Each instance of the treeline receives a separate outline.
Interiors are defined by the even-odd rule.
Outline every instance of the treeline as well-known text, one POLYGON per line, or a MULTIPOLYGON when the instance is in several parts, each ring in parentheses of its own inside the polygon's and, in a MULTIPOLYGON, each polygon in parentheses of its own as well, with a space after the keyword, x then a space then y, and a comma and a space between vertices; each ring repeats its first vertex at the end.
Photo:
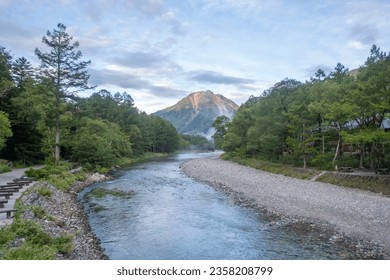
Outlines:
POLYGON ((186 149, 194 150, 213 151, 214 149, 214 143, 203 136, 199 135, 181 134, 182 141, 180 145, 181 148, 186 149))
POLYGON ((113 94, 106 90, 97 91, 87 98, 80 98, 75 93, 88 88, 87 83, 89 76, 85 68, 91 61, 80 61, 81 52, 77 51, 78 43, 72 43, 72 37, 67 34, 65 25, 59 24, 57 29, 43 37, 43 41, 51 50, 45 54, 38 49, 34 50, 41 62, 40 68, 33 68, 30 62, 23 57, 14 59, 4 47, 0 47, 0 158, 23 164, 30 164, 50 159, 55 163, 59 158, 68 159, 93 167, 98 166, 109 167, 119 163, 122 159, 141 155, 146 152, 160 152, 167 153, 175 151, 179 148, 180 137, 173 126, 167 121, 155 116, 150 116, 135 107, 132 97, 125 92, 113 94))
POLYGON ((333 170, 337 166, 348 166, 364 168, 390 167, 390 54, 382 51, 374 45, 369 56, 363 65, 356 71, 350 71, 339 63, 328 76, 321 69, 317 71, 314 77, 304 83, 291 79, 284 79, 258 97, 251 97, 246 103, 241 106, 231 122, 225 117, 220 117, 213 123, 216 130, 214 138, 217 147, 226 151, 231 155, 242 157, 253 157, 264 160, 279 161, 299 165, 305 167, 309 165, 333 170))

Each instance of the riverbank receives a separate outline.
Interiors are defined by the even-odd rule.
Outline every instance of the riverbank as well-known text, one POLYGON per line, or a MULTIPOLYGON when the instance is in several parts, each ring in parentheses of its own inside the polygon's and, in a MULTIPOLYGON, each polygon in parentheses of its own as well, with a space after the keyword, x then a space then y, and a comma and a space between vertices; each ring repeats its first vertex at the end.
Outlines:
POLYGON ((99 244, 101 244, 92 231, 83 210, 77 198, 77 193, 84 188, 89 185, 99 181, 106 180, 106 176, 97 173, 93 174, 88 174, 84 181, 75 183, 67 192, 61 190, 47 182, 38 182, 25 191, 21 197, 17 200, 15 207, 18 211, 14 219, 13 223, 0 230, 4 237, 0 244, 0 259, 46 259, 69 260, 101 260, 107 258, 99 244))
MULTIPOLYGON (((16 201, 15 206, 18 210, 14 219, 7 219, 2 228, 0 223, 0 234, 5 237, 0 239, 0 259, 38 259, 95 260, 108 259, 101 248, 100 242, 91 229, 83 208, 79 202, 77 194, 89 185, 112 178, 107 175, 96 173, 78 173, 80 168, 68 171, 68 167, 59 167, 53 170, 49 167, 46 171, 49 181, 37 182, 26 190, 16 201)), ((103 171, 112 172, 119 168, 137 163, 167 156, 167 153, 147 153, 135 158, 123 159, 120 165, 103 171)), ((7 182, 24 174, 28 168, 16 172, 11 172, 1 175, 7 182)))
POLYGON ((373 171, 356 169, 352 172, 347 173, 343 173, 335 171, 328 171, 309 168, 301 168, 287 164, 264 161, 255 158, 234 156, 227 153, 221 154, 221 159, 227 160, 257 169, 299 179, 313 180, 340 186, 370 191, 390 196, 390 175, 377 174, 373 171))
POLYGON ((318 234, 350 248, 355 251, 357 258, 367 259, 371 258, 375 259, 388 258, 390 249, 390 199, 382 195, 360 190, 346 188, 319 182, 291 178, 258 170, 220 159, 195 159, 182 164, 182 170, 189 176, 201 181, 211 184, 224 191, 233 194, 240 202, 260 209, 264 217, 270 221, 270 225, 282 225, 299 231, 318 230, 318 234))

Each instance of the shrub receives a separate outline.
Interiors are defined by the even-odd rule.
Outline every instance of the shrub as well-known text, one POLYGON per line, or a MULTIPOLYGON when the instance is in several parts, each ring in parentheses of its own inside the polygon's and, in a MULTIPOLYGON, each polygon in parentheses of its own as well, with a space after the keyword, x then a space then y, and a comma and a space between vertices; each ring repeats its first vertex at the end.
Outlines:
POLYGON ((42 207, 38 206, 32 206, 32 211, 35 217, 41 219, 45 217, 46 216, 46 212, 42 207))
POLYGON ((44 197, 51 197, 52 193, 52 192, 49 188, 43 187, 42 187, 38 189, 38 194, 44 197))
POLYGON ((71 164, 66 162, 60 162, 60 164, 56 165, 49 164, 40 169, 34 170, 35 169, 30 169, 25 172, 27 176, 33 177, 36 180, 45 180, 59 189, 65 191, 69 190, 72 185, 77 182, 85 179, 85 172, 79 172, 74 174, 70 172, 71 168, 71 164))
POLYGON ((57 253, 68 254, 72 252, 73 248, 73 236, 69 235, 65 235, 55 238, 50 237, 50 235, 43 231, 41 227, 35 222, 17 219, 13 224, 4 227, 0 229, 0 259, 11 260, 45 260, 54 259, 57 253), (14 247, 9 244, 17 240, 22 244, 18 247, 14 247))
POLYGON ((55 247, 59 253, 67 255, 73 251, 73 236, 69 235, 65 235, 54 239, 53 243, 55 247))
POLYGON ((6 165, 0 165, 0 174, 3 173, 11 171, 11 168, 6 165))

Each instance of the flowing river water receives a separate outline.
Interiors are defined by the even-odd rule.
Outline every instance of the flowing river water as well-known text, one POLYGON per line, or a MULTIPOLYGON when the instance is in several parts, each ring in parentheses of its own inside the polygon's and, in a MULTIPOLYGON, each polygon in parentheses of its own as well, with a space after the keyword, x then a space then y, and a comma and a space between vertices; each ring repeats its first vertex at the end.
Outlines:
POLYGON ((101 245, 110 259, 141 260, 154 259, 158 260, 189 259, 340 259, 343 253, 328 240, 313 238, 275 226, 264 220, 258 210, 238 205, 231 196, 221 192, 206 184, 195 181, 184 174, 179 167, 183 161, 193 158, 217 156, 213 153, 186 153, 135 165, 117 172, 113 180, 97 183, 83 190, 79 195, 93 231, 101 241, 101 245))

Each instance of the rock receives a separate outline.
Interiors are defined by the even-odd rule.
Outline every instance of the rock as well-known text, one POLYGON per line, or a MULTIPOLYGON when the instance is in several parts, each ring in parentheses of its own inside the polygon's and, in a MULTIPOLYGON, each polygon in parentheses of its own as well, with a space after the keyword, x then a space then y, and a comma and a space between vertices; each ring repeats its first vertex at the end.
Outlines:
MULTIPOLYGON (((99 244, 100 242, 92 231, 85 215, 82 207, 78 201, 77 196, 73 193, 66 193, 47 183, 38 183, 29 189, 29 192, 21 197, 20 201, 26 208, 22 217, 26 220, 31 220, 39 224, 45 232, 54 238, 62 236, 73 236, 73 248, 72 252, 66 255, 58 254, 56 259, 83 260, 108 259, 99 244), (41 188, 50 189, 51 196, 43 196, 38 193, 41 188), (40 215, 34 214, 34 206, 41 208, 40 215)), ((105 179, 106 177, 99 174, 95 175, 91 181, 105 179)))

